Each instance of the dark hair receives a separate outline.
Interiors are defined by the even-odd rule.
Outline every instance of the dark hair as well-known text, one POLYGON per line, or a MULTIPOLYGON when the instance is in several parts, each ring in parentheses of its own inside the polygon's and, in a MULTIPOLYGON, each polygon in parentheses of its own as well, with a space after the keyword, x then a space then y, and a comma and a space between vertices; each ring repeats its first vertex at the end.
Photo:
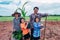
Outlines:
POLYGON ((34 9, 35 11, 35 8, 39 10, 39 8, 38 7, 34 7, 33 11, 34 9))
POLYGON ((24 18, 20 18, 20 23, 22 23, 21 21, 22 19, 26 20, 24 18))
POLYGON ((40 22, 40 18, 36 17, 35 16, 34 22, 36 22, 36 18, 38 18, 40 22))

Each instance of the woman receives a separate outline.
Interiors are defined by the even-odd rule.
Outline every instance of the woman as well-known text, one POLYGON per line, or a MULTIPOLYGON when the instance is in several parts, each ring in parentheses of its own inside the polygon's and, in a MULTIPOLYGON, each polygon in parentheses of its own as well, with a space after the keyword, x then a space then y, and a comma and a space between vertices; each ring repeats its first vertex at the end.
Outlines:
POLYGON ((17 12, 15 12, 12 16, 16 17, 13 19, 13 31, 17 31, 20 30, 19 24, 20 24, 19 20, 20 21, 21 14, 17 12))
POLYGON ((20 25, 22 32, 24 39, 25 40, 30 40, 30 36, 28 26, 27 28, 28 24, 28 23, 25 22, 24 18, 21 18, 20 21, 20 25))
MULTIPOLYGON (((13 22, 13 32, 21 30, 19 25, 20 23, 21 14, 17 12, 15 12, 15 13, 11 15, 14 17, 13 22)), ((17 40, 16 38, 15 40, 17 40)))

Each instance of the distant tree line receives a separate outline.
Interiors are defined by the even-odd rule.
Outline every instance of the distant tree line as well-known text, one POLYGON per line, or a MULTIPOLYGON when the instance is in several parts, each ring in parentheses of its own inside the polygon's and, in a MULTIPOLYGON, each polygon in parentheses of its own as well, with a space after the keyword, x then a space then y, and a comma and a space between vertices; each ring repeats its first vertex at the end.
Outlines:
POLYGON ((0 17, 13 17, 11 16, 4 16, 0 15, 0 17))
POLYGON ((55 15, 48 15, 51 16, 60 16, 60 15, 59 15, 53 14, 55 15))
MULTIPOLYGON (((47 15, 50 16, 60 16, 60 15, 55 14, 53 15, 47 15)), ((0 17, 12 17, 10 16, 4 16, 0 15, 0 17)))
POLYGON ((0 17, 2 17, 1 14, 0 17))

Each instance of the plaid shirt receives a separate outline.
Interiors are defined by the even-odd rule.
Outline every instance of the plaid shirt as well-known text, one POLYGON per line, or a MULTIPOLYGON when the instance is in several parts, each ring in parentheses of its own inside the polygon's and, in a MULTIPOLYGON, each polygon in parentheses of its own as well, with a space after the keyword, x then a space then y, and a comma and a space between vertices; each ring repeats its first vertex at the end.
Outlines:
POLYGON ((13 29, 17 30, 16 31, 20 30, 20 25, 19 27, 20 22, 20 18, 16 19, 15 17, 13 20, 13 29))

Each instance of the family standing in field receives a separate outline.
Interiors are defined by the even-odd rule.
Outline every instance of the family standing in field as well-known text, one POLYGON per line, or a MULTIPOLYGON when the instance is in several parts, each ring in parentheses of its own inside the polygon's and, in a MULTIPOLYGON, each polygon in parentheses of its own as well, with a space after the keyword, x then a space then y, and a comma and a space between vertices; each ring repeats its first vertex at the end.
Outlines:
MULTIPOLYGON (((42 25, 41 24, 41 17, 44 17, 48 15, 46 14, 44 14, 38 13, 39 8, 38 7, 34 7, 33 11, 34 9, 34 14, 33 12, 30 16, 30 21, 28 22, 23 18, 22 18, 20 13, 16 12, 12 15, 12 16, 16 17, 13 19, 13 32, 19 31, 20 30, 22 35, 20 39, 19 40, 39 40, 41 36, 41 31, 39 30, 44 30, 44 26, 42 25)), ((15 38, 14 40, 18 40, 19 39, 15 38)))

